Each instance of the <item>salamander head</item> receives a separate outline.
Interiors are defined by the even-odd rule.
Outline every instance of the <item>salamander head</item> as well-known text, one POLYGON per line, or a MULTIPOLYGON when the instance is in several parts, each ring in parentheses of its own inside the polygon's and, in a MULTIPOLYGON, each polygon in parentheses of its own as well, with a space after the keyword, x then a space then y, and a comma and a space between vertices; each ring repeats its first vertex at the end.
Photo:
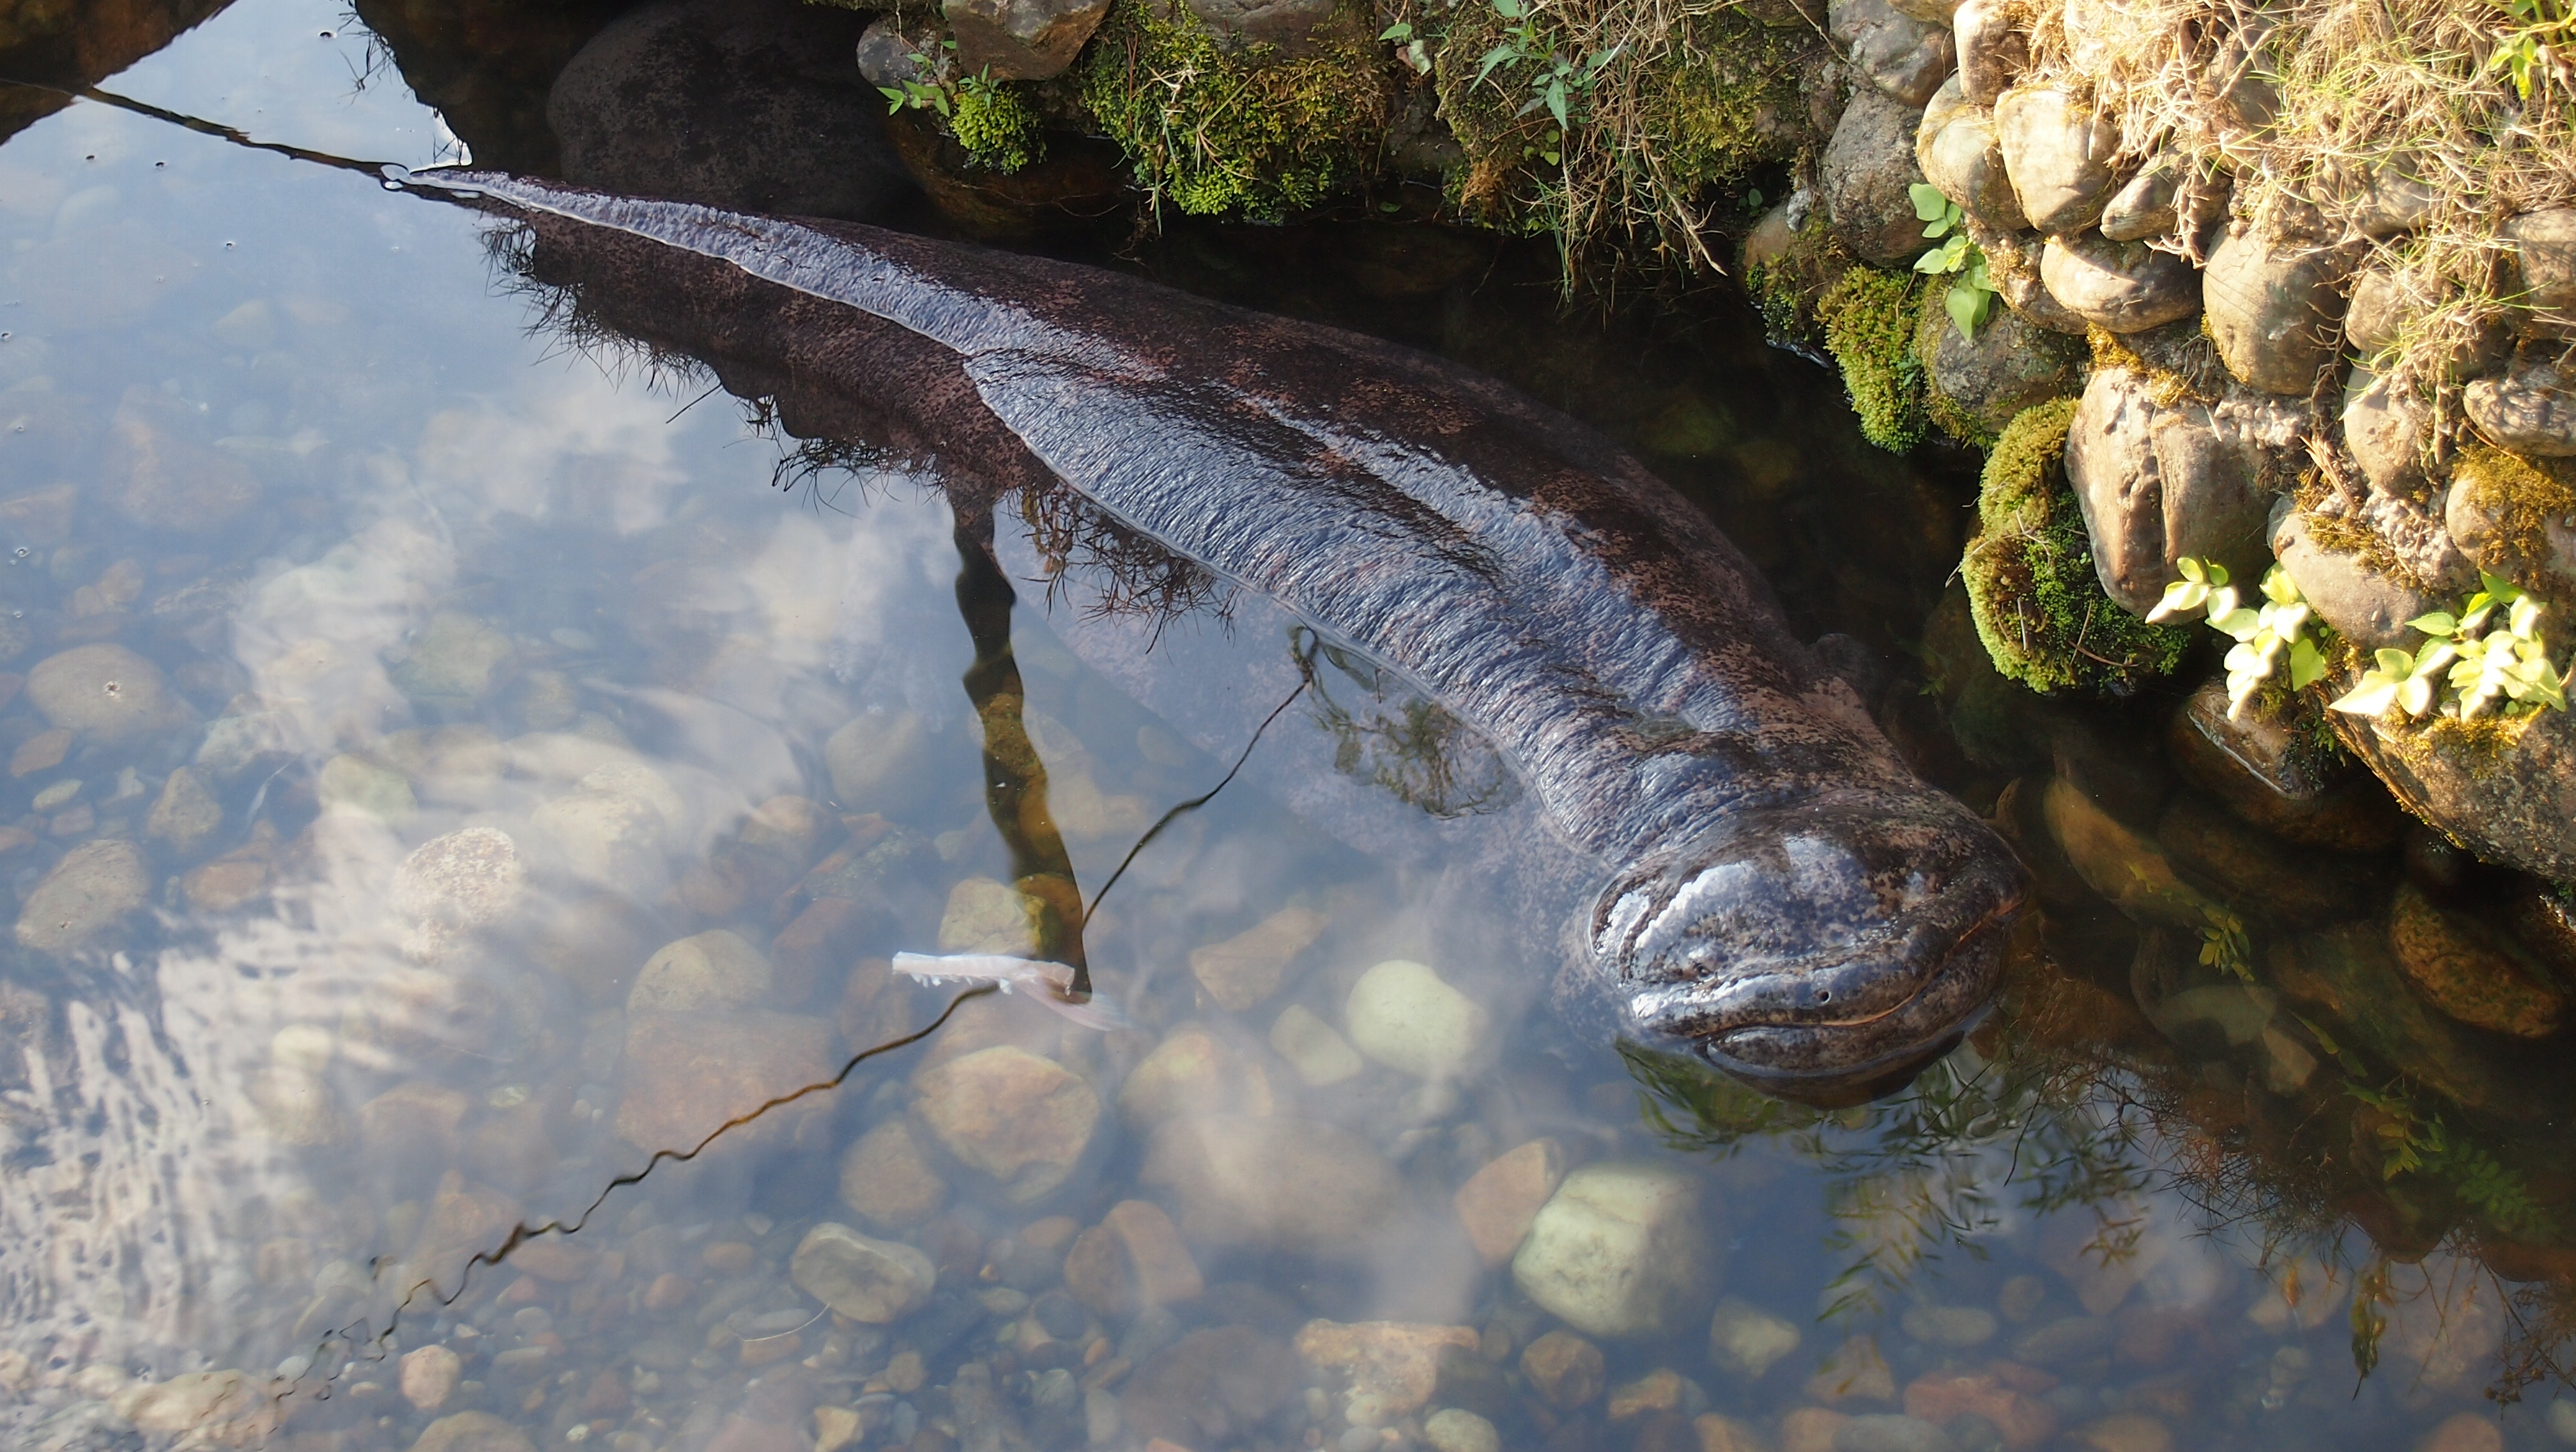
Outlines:
POLYGON ((1605 888, 1592 912, 1589 948, 1629 1029, 1681 1041, 1708 1062, 1783 1097, 1830 1104, 1857 1102, 1900 1086, 1957 1042, 1985 1008, 2000 979, 2006 941, 2028 889, 2025 874, 2000 839, 1958 803, 1928 791, 1864 792, 1730 813, 1714 829, 1644 859, 1605 888))

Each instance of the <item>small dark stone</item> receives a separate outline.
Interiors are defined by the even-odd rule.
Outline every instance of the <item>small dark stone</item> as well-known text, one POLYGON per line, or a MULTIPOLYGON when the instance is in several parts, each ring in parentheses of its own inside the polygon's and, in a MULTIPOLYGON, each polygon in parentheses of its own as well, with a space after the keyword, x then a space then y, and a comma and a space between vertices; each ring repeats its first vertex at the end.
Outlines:
POLYGON ((766 213, 856 219, 881 217, 909 196, 909 183, 883 132, 884 101, 852 65, 864 20, 849 11, 786 0, 658 0, 619 18, 583 47, 556 80, 546 106, 569 180, 603 189, 766 213))
POLYGON ((1039 1296, 1030 1310, 1040 1326, 1051 1336, 1061 1341, 1069 1341, 1081 1335, 1087 1323, 1086 1312, 1066 1291, 1056 1289, 1039 1296))

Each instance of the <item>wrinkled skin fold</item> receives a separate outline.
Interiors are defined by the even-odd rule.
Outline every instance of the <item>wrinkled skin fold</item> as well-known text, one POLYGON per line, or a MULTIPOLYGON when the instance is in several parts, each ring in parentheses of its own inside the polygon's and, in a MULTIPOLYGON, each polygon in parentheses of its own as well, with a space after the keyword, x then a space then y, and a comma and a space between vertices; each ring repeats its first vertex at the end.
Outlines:
POLYGON ((953 491, 1063 484, 1105 515, 1397 674, 1492 743, 1521 777, 1551 833, 1589 868, 1588 909, 1564 924, 1554 1000, 1584 1030, 1679 1042, 1720 1067, 1788 1097, 1835 1101, 1889 1087, 1956 1041, 1992 997, 2026 878, 2002 842, 1965 807, 1910 775, 1847 686, 1800 644, 1755 569, 1687 502, 1598 435, 1474 372, 1360 335, 1234 309, 1113 273, 848 224, 775 219, 558 187, 488 172, 416 175, 413 187, 519 217, 634 295, 656 294, 698 317, 670 330, 758 360, 772 384, 938 462, 953 491))

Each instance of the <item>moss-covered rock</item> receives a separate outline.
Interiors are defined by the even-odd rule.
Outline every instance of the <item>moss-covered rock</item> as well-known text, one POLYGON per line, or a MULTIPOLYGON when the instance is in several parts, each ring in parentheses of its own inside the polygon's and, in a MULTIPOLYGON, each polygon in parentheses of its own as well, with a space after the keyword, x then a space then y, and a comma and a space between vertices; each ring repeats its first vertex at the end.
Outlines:
POLYGON ((1865 438, 1880 447, 1902 454, 1920 441, 1928 424, 1924 370, 1913 345, 1917 324, 1930 295, 1924 281, 1916 275, 1855 265, 1817 301, 1815 312, 1823 331, 1825 347, 1838 364, 1865 438))
POLYGON ((1778 204, 1760 219, 1745 241, 1741 261, 1745 291, 1764 322, 1766 333, 1773 343, 1811 352, 1824 346, 1823 327, 1817 316, 1817 304, 1857 263, 1834 235, 1820 206, 1811 205, 1811 196, 1778 204), (1803 212, 1801 224, 1791 224, 1803 212))
POLYGON ((1044 156, 1045 147, 1037 116, 1014 83, 971 80, 960 87, 953 104, 950 122, 952 131, 974 165, 1008 176, 1044 156))
POLYGON ((1080 65, 1082 102, 1106 134, 1120 145, 1147 193, 1194 215, 1238 214, 1269 220, 1313 207, 1365 171, 1383 130, 1390 102, 1385 58, 1358 26, 1319 26, 1305 55, 1287 56, 1264 44, 1224 52, 1203 24, 1183 6, 1121 0, 1090 44, 1080 65))
POLYGON ((2120 609, 2101 590, 2077 502, 2063 475, 2063 454, 2076 400, 2064 399, 2028 408, 2005 428, 1987 462, 1979 497, 1980 530, 1966 548, 1961 571, 1980 638, 2001 674, 2043 692, 2074 688, 2119 694, 2178 665, 2193 640, 2188 629, 2149 624, 2120 609))
POLYGON ((1989 320, 1970 336, 1962 333, 1941 303, 1947 284, 1935 283, 1930 304, 1921 308, 1915 339, 1916 356, 1924 371, 1928 417, 1954 440, 1989 448, 2005 426, 2027 408, 2080 391, 2085 350, 2081 341, 2042 328, 2004 307, 1991 308, 1989 320))
POLYGON ((2554 604, 2576 594, 2576 459, 2528 459, 2479 442, 2463 449, 2452 465, 2444 519, 2450 535, 2480 568, 2507 579, 2554 604))

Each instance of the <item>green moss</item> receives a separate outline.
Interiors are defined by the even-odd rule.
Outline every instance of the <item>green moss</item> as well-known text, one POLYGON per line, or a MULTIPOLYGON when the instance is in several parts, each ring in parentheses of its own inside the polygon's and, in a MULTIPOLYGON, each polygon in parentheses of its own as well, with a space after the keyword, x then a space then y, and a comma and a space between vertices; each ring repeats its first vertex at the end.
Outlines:
POLYGON ((1641 99, 1641 127, 1662 173, 1661 184, 1692 194, 1732 184, 1761 162, 1786 159, 1775 128, 1766 129, 1766 119, 1800 112, 1799 67, 1812 53, 1807 31, 1765 27, 1739 14, 1723 12, 1694 26, 1690 44, 1673 52, 1648 78, 1641 99))
POLYGON ((1865 439, 1892 452, 1906 452, 1919 442, 1927 425, 1924 373, 1913 346, 1916 325, 1927 295, 1919 277, 1858 265, 1843 275, 1815 305, 1827 349, 1837 361, 1865 439))
POLYGON ((1044 143, 1036 115, 1013 84, 970 80, 959 88, 950 117, 952 131, 974 165, 1008 176, 1044 156, 1044 143))
POLYGON ((1269 220, 1312 207, 1361 172, 1381 136, 1387 102, 1381 57, 1355 27, 1319 26, 1315 54, 1283 59, 1265 45, 1224 53, 1201 23, 1178 3, 1161 10, 1144 0, 1121 0, 1085 50, 1079 96, 1103 131, 1122 147, 1145 189, 1192 215, 1240 214, 1269 220))
POLYGON ((2544 598, 2564 593, 2564 579, 2553 566, 2554 554, 2549 529, 2551 522, 2576 517, 2576 461, 2528 459, 2482 443, 2473 443, 2459 453, 2450 470, 2454 485, 2465 487, 2466 502, 2493 524, 2491 538, 2462 542, 2472 548, 2483 566, 2544 598))
POLYGON ((1967 546, 1961 569, 1978 635, 2000 673, 2043 693, 2072 687, 2117 694, 2176 667, 2193 641, 2189 629, 2148 624, 2111 602, 2100 587, 2077 503, 2063 476, 2062 459, 2076 400, 2063 399, 2026 409, 2004 429, 1986 463, 1979 498, 1980 530, 1967 546))

